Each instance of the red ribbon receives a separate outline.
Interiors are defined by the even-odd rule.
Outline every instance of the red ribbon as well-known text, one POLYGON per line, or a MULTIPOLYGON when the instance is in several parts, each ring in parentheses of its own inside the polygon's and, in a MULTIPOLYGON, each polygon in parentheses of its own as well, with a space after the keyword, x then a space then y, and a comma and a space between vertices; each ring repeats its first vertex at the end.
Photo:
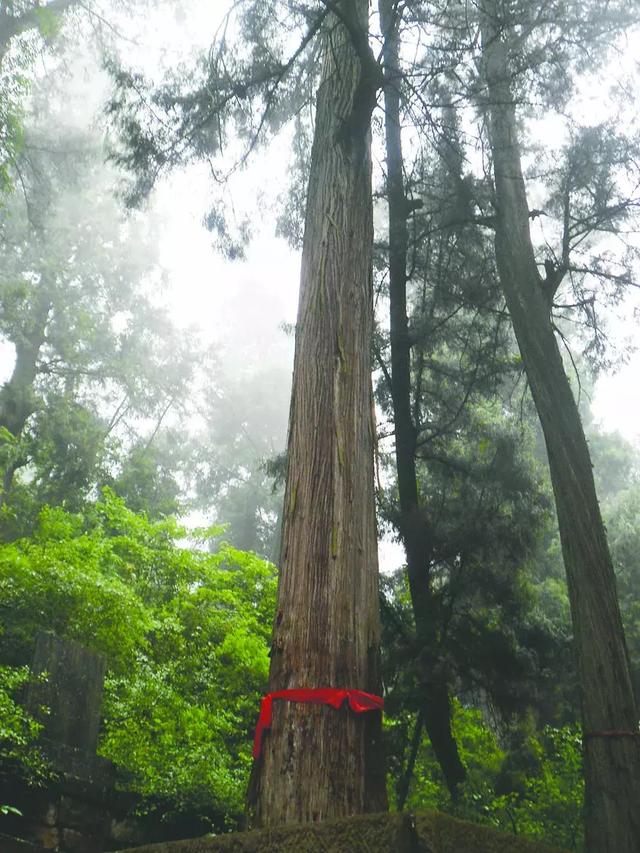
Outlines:
POLYGON ((272 719, 272 699, 280 699, 297 702, 317 704, 326 704, 338 709, 346 699, 352 711, 359 714, 370 711, 381 710, 384 705, 384 701, 381 697, 358 690, 350 690, 331 688, 301 689, 289 689, 278 691, 265 695, 262 700, 258 722, 256 728, 253 749, 253 756, 256 760, 261 753, 264 730, 271 727, 272 719))

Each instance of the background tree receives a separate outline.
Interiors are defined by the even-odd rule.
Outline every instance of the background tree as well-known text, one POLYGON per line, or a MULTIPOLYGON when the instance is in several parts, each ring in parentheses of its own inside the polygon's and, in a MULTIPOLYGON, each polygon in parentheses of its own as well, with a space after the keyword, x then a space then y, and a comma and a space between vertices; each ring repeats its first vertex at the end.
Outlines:
POLYGON ((423 650, 425 671, 422 676, 425 700, 421 716, 443 770, 451 795, 455 798, 465 775, 451 731, 449 685, 444 677, 442 663, 436 659, 437 631, 429 569, 431 531, 419 503, 416 457, 418 431, 411 408, 411 345, 407 312, 407 258, 408 238, 407 219, 412 212, 404 187, 400 102, 401 72, 399 54, 399 12, 392 2, 380 2, 380 16, 384 42, 383 54, 385 82, 384 92, 387 187, 387 201, 389 214, 389 262, 390 336, 391 368, 389 382, 392 402, 399 504, 398 525, 407 557, 407 571, 418 640, 423 650))
MULTIPOLYGON (((14 370, 0 391, 0 426, 4 427, 3 452, 4 471, 2 499, 6 534, 26 528, 29 501, 36 510, 46 502, 62 503, 76 509, 96 484, 110 479, 117 471, 112 452, 121 441, 126 448, 139 440, 138 455, 151 445, 167 414, 183 402, 194 373, 192 362, 194 341, 179 338, 165 312, 153 304, 152 295, 161 278, 149 233, 138 217, 123 217, 110 190, 115 175, 102 167, 100 142, 59 125, 53 137, 48 129, 55 119, 46 112, 43 120, 28 127, 22 152, 14 160, 13 173, 20 190, 8 199, 0 234, 3 268, 0 284, 3 307, 0 332, 16 349, 14 370), (16 482, 16 472, 29 466, 28 479, 16 482), (23 518, 16 524, 18 506, 23 518)), ((52 92, 42 92, 42 98, 51 97, 49 108, 55 110, 52 92)))
MULTIPOLYGON (((34 65, 38 57, 55 54, 63 54, 67 33, 65 24, 75 24, 81 30, 83 23, 89 23, 86 28, 104 47, 113 45, 113 38, 117 31, 104 15, 117 11, 118 4, 108 3, 104 5, 92 0, 81 2, 77 0, 51 0, 47 3, 41 3, 37 0, 3 0, 0 4, 0 191, 10 189, 12 180, 8 170, 14 158, 22 150, 23 130, 23 110, 34 76, 34 65)), ((73 50, 78 53, 77 30, 76 37, 72 42, 73 50)), ((131 8, 130 3, 118 8, 131 8)))
POLYGON ((242 373, 227 371, 221 363, 217 394, 203 401, 201 408, 205 426, 193 436, 191 476, 194 493, 192 504, 205 510, 215 507, 216 520, 227 525, 224 537, 240 549, 254 551, 276 561, 279 555, 284 482, 286 463, 283 452, 286 440, 286 415, 290 392, 290 373, 276 365, 260 367, 251 364, 242 373))
MULTIPOLYGON (((386 2, 381 5, 386 80, 385 95, 386 181, 389 218, 388 257, 380 261, 382 293, 386 293, 387 270, 390 314, 390 334, 380 333, 376 346, 382 374, 377 396, 392 425, 396 463, 387 467, 392 486, 385 493, 381 511, 402 538, 407 556, 407 574, 416 627, 415 650, 424 703, 416 729, 424 724, 454 799, 465 775, 451 731, 450 693, 460 691, 460 680, 470 691, 469 676, 475 671, 476 684, 495 694, 503 712, 513 713, 505 692, 498 698, 500 678, 491 672, 491 657, 477 658, 473 650, 483 647, 472 634, 494 630, 481 617, 480 600, 490 607, 501 606, 502 617, 491 648, 503 671, 511 654, 510 674, 521 690, 514 629, 523 612, 523 573, 545 516, 546 499, 530 457, 515 450, 527 429, 514 425, 519 412, 513 405, 513 386, 519 374, 486 235, 481 227, 489 219, 472 210, 471 196, 482 190, 472 176, 464 173, 464 135, 454 106, 434 110, 428 120, 437 127, 437 139, 413 148, 408 165, 402 155, 401 126, 414 120, 410 74, 399 58, 401 15, 386 2), (503 629, 501 653, 495 642, 503 629), (476 603, 468 610, 464 600, 476 603)), ((448 90, 437 80, 426 93, 437 103, 448 98, 448 90)))
MULTIPOLYGON (((529 233, 529 210, 520 159, 514 100, 509 81, 512 73, 509 58, 508 19, 495 3, 486 3, 482 10, 482 43, 494 176, 496 212, 496 261, 531 389, 545 435, 569 589, 582 693, 586 790, 586 839, 588 851, 634 850, 640 842, 640 823, 633 804, 640 794, 640 737, 636 736, 638 715, 630 678, 628 658, 615 587, 613 568, 594 486, 591 462, 579 415, 564 369, 549 314, 549 300, 545 298, 545 288, 554 293, 563 270, 549 271, 544 282, 540 279, 529 233), (623 736, 592 736, 592 732, 621 731, 631 733, 623 736)), ((568 222, 563 257, 568 263, 570 231, 568 222)))

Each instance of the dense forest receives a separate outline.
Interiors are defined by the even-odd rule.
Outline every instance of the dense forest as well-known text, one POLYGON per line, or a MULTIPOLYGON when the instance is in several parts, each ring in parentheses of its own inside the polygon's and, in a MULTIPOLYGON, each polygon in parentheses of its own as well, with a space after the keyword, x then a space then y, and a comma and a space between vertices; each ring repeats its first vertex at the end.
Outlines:
POLYGON ((632 47, 640 28, 638 3, 588 0, 377 0, 241 0, 237 3, 160 0, 1 0, 0 13, 0 775, 43 788, 55 774, 40 737, 44 722, 23 703, 33 654, 39 630, 77 641, 107 659, 98 753, 115 765, 121 789, 137 794, 136 812, 163 823, 223 834, 245 825, 319 819, 362 811, 436 809, 578 852, 633 853, 640 844, 640 445, 602 427, 592 404, 600 382, 634 356, 620 330, 637 309, 640 185, 638 70, 632 47), (280 702, 261 756, 252 757, 253 733, 264 694, 298 687, 354 688, 384 698, 384 716, 280 702), (351 782, 332 784, 348 754, 351 782), (287 305, 301 284, 297 321, 287 305))

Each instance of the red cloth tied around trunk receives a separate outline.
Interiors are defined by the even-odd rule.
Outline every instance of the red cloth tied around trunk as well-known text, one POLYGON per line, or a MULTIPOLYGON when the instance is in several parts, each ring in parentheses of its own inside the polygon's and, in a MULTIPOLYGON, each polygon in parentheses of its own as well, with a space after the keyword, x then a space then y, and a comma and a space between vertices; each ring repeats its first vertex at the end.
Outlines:
POLYGON ((346 699, 352 711, 359 714, 370 711, 381 710, 384 705, 384 701, 381 697, 358 690, 327 688, 301 688, 282 690, 267 694, 262 699, 259 717, 255 732, 253 751, 253 756, 256 760, 261 753, 263 735, 265 730, 271 726, 272 720, 272 699, 283 699, 289 701, 318 704, 326 704, 338 709, 346 699))

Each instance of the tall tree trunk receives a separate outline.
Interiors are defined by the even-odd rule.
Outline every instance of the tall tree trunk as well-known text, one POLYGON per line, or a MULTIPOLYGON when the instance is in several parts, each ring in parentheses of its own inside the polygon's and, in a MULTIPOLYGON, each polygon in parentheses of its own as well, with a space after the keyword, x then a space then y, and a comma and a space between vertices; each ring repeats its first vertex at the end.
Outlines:
POLYGON ((544 432, 556 505, 573 622, 575 650, 582 692, 586 796, 585 807, 586 842, 589 853, 637 853, 640 847, 640 737, 629 734, 638 731, 638 715, 634 698, 611 558, 597 500, 589 452, 577 407, 564 368, 550 318, 549 303, 545 297, 530 238, 528 205, 521 165, 514 101, 510 85, 510 70, 495 0, 485 0, 483 8, 482 43, 487 87, 490 141, 493 158, 496 206, 496 255, 498 270, 529 384, 544 432), (628 733, 602 736, 603 732, 628 733))
MULTIPOLYGON (((288 462, 277 609, 272 642, 269 690, 333 687, 380 693, 377 543, 374 500, 372 395, 370 355, 373 319, 372 292, 372 226, 370 122, 380 75, 367 42, 367 0, 340 0, 325 24, 322 75, 318 95, 305 228, 288 444, 288 462)), ((379 711, 355 715, 348 709, 276 700, 273 709, 273 724, 254 768, 250 798, 256 823, 263 825, 312 821, 387 808, 379 711)))
POLYGON ((417 434, 411 411, 411 350, 407 312, 407 289, 408 203, 404 189, 400 109, 399 17, 394 0, 380 0, 379 7, 383 39, 385 124, 389 237, 390 340, 391 354, 391 385, 400 512, 399 526, 406 554, 408 579, 418 642, 423 650, 421 673, 424 694, 423 721, 452 798, 456 798, 466 775, 452 731, 449 687, 442 667, 439 663, 437 621, 429 574, 429 562, 432 551, 429 527, 419 501, 415 456, 417 434))

